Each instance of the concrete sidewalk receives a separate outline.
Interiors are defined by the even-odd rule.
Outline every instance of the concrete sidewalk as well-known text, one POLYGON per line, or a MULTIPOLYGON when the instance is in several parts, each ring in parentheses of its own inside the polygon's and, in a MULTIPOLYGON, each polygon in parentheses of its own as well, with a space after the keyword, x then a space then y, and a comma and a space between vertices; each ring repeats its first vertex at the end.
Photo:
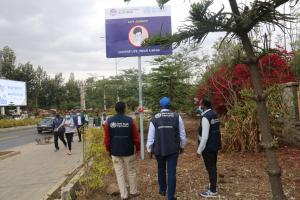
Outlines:
POLYGON ((65 149, 62 143, 59 140, 60 149, 58 152, 54 152, 54 144, 42 145, 37 145, 35 142, 10 149, 8 150, 16 151, 20 151, 21 153, 17 155, 0 161, 0 200, 41 200, 47 192, 63 179, 65 179, 69 172, 73 170, 82 164, 82 142, 78 143, 78 138, 74 136, 74 141, 72 144, 72 156, 65 155, 65 149))

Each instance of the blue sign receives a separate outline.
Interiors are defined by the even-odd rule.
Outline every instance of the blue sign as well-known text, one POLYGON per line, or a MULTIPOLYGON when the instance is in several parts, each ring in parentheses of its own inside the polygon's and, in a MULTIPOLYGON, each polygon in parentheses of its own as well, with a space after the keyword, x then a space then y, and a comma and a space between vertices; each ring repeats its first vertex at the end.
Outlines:
POLYGON ((172 54, 172 48, 158 45, 152 46, 142 47, 141 45, 144 40, 150 37, 158 35, 164 35, 172 33, 171 26, 171 22, 170 7, 166 5, 163 10, 158 7, 146 7, 114 9, 106 9, 106 55, 108 58, 127 57, 144 56, 161 55, 165 55, 172 54))

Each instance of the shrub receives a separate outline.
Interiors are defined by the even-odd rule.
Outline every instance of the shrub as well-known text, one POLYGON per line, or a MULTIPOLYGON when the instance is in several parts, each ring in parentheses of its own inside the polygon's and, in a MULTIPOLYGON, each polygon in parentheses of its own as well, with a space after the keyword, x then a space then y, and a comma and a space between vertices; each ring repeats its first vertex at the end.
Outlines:
POLYGON ((33 125, 37 124, 40 120, 41 119, 34 119, 29 118, 20 120, 8 119, 1 119, 0 122, 0 128, 6 128, 18 126, 22 126, 33 125))
POLYGON ((84 161, 85 173, 80 181, 82 186, 82 191, 89 194, 89 191, 98 189, 104 186, 104 178, 112 169, 112 165, 111 160, 108 154, 105 149, 103 142, 104 138, 104 132, 103 128, 89 128, 84 134, 84 139, 85 143, 84 150, 84 161))
MULTIPOLYGON (((258 128, 258 124, 256 116, 256 102, 248 97, 253 94, 251 89, 245 89, 240 92, 241 100, 239 101, 229 110, 224 118, 225 125, 223 135, 223 151, 252 152, 256 152, 260 151, 260 145, 259 147, 260 137, 260 133, 258 128)), ((280 135, 280 132, 282 132, 282 127, 276 123, 277 119, 283 117, 284 115, 288 115, 287 111, 286 106, 283 102, 282 95, 283 86, 277 84, 268 88, 269 97, 267 99, 267 103, 273 135, 280 135)))

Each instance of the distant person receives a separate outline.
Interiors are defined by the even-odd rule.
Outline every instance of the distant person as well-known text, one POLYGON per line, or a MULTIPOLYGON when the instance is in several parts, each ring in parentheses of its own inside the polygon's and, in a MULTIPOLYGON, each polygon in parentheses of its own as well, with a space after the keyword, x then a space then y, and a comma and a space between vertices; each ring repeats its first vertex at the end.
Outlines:
POLYGON ((107 119, 107 115, 105 111, 102 113, 102 122, 103 126, 104 124, 107 119))
POLYGON ((200 108, 202 117, 201 121, 201 125, 199 129, 199 135, 200 143, 197 150, 197 156, 200 158, 201 154, 205 164, 206 169, 208 172, 210 185, 208 190, 198 194, 207 198, 212 197, 216 197, 218 193, 217 192, 217 158, 218 152, 221 148, 220 122, 217 115, 211 108, 211 102, 206 99, 202 99, 200 103, 201 108, 200 108))
POLYGON ((165 196, 167 191, 167 200, 176 200, 175 194, 176 188, 176 170, 179 153, 182 153, 186 143, 186 135, 183 121, 180 115, 170 110, 171 102, 169 97, 163 97, 160 101, 161 111, 153 116, 149 127, 147 143, 147 152, 155 154, 158 166, 158 172, 159 194, 165 196))
POLYGON ((101 115, 100 117, 99 113, 97 113, 93 120, 93 123, 94 127, 98 127, 97 128, 101 126, 101 115))
POLYGON ((136 158, 135 154, 138 154, 140 150, 140 143, 137 128, 132 118, 125 115, 125 111, 126 107, 124 102, 119 102, 115 104, 115 109, 117 113, 116 115, 108 119, 105 123, 105 135, 104 142, 106 149, 112 157, 113 164, 115 171, 120 192, 122 200, 128 199, 129 197, 125 181, 125 175, 124 171, 126 166, 129 181, 130 191, 131 196, 136 196, 140 195, 137 188, 137 176, 134 162, 136 158))
POLYGON ((73 154, 71 153, 72 149, 72 143, 73 137, 75 130, 75 124, 73 119, 70 114, 69 112, 65 117, 63 122, 62 125, 65 129, 65 133, 67 140, 68 152, 65 154, 69 155, 73 154))
POLYGON ((84 117, 85 124, 89 125, 89 117, 88 113, 85 112, 83 115, 84 117))
POLYGON ((64 144, 65 148, 67 148, 67 144, 64 137, 65 128, 62 126, 61 126, 63 122, 63 119, 58 113, 53 121, 52 127, 54 131, 54 138, 55 152, 59 150, 58 139, 59 138, 62 142, 64 144))
POLYGON ((82 132, 81 128, 85 123, 85 118, 83 114, 82 114, 78 111, 75 117, 74 116, 74 120, 76 127, 77 131, 79 140, 77 141, 79 142, 83 141, 81 139, 81 130, 82 132))

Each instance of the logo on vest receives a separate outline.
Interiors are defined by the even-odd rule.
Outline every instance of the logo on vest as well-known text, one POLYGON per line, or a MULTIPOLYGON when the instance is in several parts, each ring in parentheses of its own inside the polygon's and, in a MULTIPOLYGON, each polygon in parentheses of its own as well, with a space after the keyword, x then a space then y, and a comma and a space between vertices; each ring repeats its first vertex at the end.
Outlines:
POLYGON ((120 123, 112 122, 111 124, 110 122, 110 127, 113 128, 128 128, 129 127, 129 123, 120 123))
POLYGON ((155 118, 160 118, 161 117, 161 113, 157 113, 155 116, 155 118))
POLYGON ((166 112, 161 112, 163 113, 158 113, 154 116, 155 118, 168 117, 174 117, 174 113, 166 112))
POLYGON ((219 123, 219 119, 212 119, 211 122, 211 124, 214 124, 219 123))

